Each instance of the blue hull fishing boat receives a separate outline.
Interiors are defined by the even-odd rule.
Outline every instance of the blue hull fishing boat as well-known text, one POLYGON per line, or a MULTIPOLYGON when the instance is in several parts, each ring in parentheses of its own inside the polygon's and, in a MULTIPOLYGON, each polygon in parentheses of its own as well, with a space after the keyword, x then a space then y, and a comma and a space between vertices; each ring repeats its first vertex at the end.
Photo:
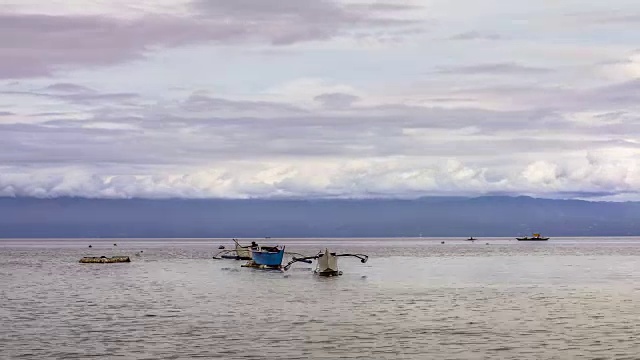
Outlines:
POLYGON ((281 249, 278 245, 274 247, 261 247, 258 249, 251 249, 251 256, 252 260, 250 262, 242 266, 247 267, 261 268, 280 269, 282 266, 282 262, 284 257, 285 251, 284 245, 281 249))

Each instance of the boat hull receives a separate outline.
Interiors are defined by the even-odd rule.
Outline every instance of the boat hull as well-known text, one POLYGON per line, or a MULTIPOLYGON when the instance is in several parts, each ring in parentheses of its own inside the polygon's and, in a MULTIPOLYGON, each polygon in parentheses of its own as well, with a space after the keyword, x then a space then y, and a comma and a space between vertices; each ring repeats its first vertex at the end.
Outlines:
POLYGON ((320 276, 326 276, 326 277, 342 275, 342 273, 338 268, 337 257, 335 253, 330 253, 326 248, 324 254, 318 258, 315 273, 320 276))
POLYGON ((272 252, 253 250, 251 252, 251 256, 253 261, 256 265, 263 266, 274 267, 281 266, 284 255, 284 248, 276 252, 272 252))
POLYGON ((521 241, 547 241, 550 239, 548 238, 516 238, 516 240, 521 241))
POLYGON ((329 270, 320 272, 317 271, 315 272, 318 276, 327 277, 339 276, 342 275, 342 271, 332 271, 329 270))

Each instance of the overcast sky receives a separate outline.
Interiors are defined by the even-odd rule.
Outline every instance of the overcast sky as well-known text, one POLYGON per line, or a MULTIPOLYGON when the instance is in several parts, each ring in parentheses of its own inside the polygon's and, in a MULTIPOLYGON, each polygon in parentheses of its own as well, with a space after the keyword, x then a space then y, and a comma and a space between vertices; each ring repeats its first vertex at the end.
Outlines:
POLYGON ((359 0, 103 0, 0 0, 0 196, 172 197, 414 197, 428 195, 524 194, 537 196, 624 200, 638 198, 640 183, 640 3, 636 0, 480 0, 359 0))

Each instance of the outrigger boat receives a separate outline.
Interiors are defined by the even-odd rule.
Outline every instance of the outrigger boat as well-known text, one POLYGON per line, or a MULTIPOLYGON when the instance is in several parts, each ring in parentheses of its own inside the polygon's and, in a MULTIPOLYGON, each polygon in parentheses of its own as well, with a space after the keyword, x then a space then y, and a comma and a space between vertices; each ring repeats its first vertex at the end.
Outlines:
POLYGON ((539 234, 538 233, 534 233, 532 237, 528 237, 528 236, 516 238, 519 241, 545 241, 549 240, 549 237, 543 237, 539 234))
POLYGON ((259 246, 254 242, 250 245, 244 246, 240 245, 236 238, 232 239, 235 243, 235 249, 231 250, 224 250, 219 252, 212 257, 215 259, 224 259, 247 260, 252 260, 251 253, 251 249, 259 246))
POLYGON ((285 247, 275 246, 271 247, 267 246, 263 246, 256 248, 251 248, 251 260, 241 267, 249 267, 254 268, 265 269, 282 270, 282 261, 284 257, 285 251, 285 247))
POLYGON ((366 263, 368 259, 368 255, 358 254, 338 254, 325 249, 325 252, 320 252, 315 256, 299 258, 294 257, 288 264, 284 266, 284 270, 288 270, 293 263, 300 262, 311 263, 312 260, 317 259, 316 269, 314 271, 315 275, 329 277, 342 275, 342 271, 339 270, 338 265, 338 257, 355 257, 361 260, 362 263, 366 263))

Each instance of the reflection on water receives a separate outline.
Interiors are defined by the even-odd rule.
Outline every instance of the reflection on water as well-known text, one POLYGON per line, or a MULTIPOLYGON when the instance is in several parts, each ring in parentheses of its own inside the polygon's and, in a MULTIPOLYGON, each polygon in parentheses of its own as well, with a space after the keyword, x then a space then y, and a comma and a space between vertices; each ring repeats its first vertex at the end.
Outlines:
POLYGON ((633 239, 565 239, 541 243, 519 243, 502 239, 479 240, 475 243, 446 239, 443 245, 440 241, 364 239, 352 240, 298 240, 276 241, 287 245, 287 250, 313 255, 326 243, 332 250, 367 253, 371 257, 367 264, 348 258, 339 260, 344 275, 338 278, 314 278, 310 265, 298 263, 286 274, 240 268, 241 261, 211 259, 221 241, 186 240, 182 241, 118 240, 116 249, 112 240, 0 240, 0 359, 85 359, 89 357, 136 359, 190 359, 195 357, 229 359, 324 359, 347 358, 376 359, 488 359, 636 358, 640 350, 640 305, 640 242, 633 239), (130 255, 144 249, 142 257, 132 256, 132 264, 77 264, 79 258, 86 255, 130 255))

